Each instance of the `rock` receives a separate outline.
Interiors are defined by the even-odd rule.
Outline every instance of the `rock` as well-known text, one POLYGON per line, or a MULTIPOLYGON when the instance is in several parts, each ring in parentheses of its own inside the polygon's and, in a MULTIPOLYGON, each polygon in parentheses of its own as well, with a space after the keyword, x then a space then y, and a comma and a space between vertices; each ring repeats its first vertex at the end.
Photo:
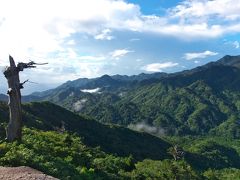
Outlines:
POLYGON ((29 167, 24 166, 16 167, 1 167, 0 165, 0 179, 3 180, 20 180, 18 179, 25 180, 58 180, 58 179, 47 175, 39 171, 29 167))

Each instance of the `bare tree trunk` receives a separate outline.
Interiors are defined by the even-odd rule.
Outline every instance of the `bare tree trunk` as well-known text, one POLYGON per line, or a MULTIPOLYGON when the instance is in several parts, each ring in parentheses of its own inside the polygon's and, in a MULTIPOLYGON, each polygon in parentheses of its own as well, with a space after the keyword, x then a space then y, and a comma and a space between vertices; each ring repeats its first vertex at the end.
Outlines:
POLYGON ((22 118, 21 97, 21 91, 20 91, 23 87, 24 82, 25 83, 29 81, 27 80, 22 83, 20 83, 19 76, 19 72, 22 71, 27 68, 33 68, 37 67, 34 65, 43 65, 48 63, 41 63, 41 64, 31 61, 28 63, 23 63, 21 62, 16 65, 13 58, 10 55, 9 58, 10 66, 5 69, 4 74, 8 82, 8 86, 9 88, 7 93, 9 96, 9 101, 8 106, 9 104, 10 118, 9 123, 6 130, 6 134, 7 140, 11 142, 15 140, 21 140, 22 134, 22 118))
POLYGON ((15 140, 21 140, 22 134, 22 117, 21 98, 21 91, 20 93, 21 86, 19 78, 19 73, 20 69, 15 65, 14 59, 10 56, 9 55, 10 66, 9 68, 8 66, 4 72, 5 77, 7 78, 8 84, 9 90, 8 88, 9 101, 8 106, 9 104, 10 118, 9 123, 6 130, 6 134, 7 140, 11 142, 15 140))

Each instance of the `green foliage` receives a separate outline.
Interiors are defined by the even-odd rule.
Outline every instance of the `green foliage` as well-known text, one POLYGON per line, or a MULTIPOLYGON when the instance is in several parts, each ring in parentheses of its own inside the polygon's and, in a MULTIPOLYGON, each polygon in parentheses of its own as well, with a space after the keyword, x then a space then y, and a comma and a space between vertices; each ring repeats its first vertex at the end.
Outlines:
POLYGON ((240 123, 239 118, 235 115, 231 115, 233 116, 230 116, 228 120, 222 123, 217 127, 211 130, 210 133, 215 135, 227 137, 232 138, 240 138, 240 127, 239 129, 240 123))
MULTIPOLYGON (((131 158, 122 158, 107 154, 96 148, 90 148, 84 145, 79 137, 67 133, 61 134, 51 131, 44 132, 42 131, 27 129, 25 127, 23 139, 21 143, 16 142, 12 143, 4 143, 0 144, 0 152, 1 156, 0 161, 0 165, 9 166, 21 166, 23 165, 32 167, 42 171, 53 176, 63 179, 111 179, 112 177, 116 177, 116 170, 120 171, 124 171, 133 169, 133 163, 131 158)), ((121 178, 120 173, 118 176, 121 178)))
MULTIPOLYGON (((43 103, 32 103, 24 105, 24 124, 32 129, 25 128, 22 142, 8 143, 4 142, 4 133, 2 134, 0 148, 0 165, 7 166, 17 166, 24 165, 33 167, 50 175, 64 179, 168 179, 210 179, 214 177, 216 179, 235 177, 239 174, 240 163, 240 141, 229 137, 224 138, 211 136, 203 137, 195 136, 175 137, 165 137, 170 143, 156 137, 143 133, 135 132, 125 128, 113 125, 103 125, 89 118, 83 116, 79 116, 71 112, 50 103, 45 102, 43 103), (174 161, 172 156, 167 152, 171 145, 169 144, 177 144, 183 147, 185 154, 182 160, 174 161)), ((0 113, 3 118, 1 126, 3 131, 6 125, 4 110, 0 113)), ((162 118, 160 118, 154 123, 161 123, 166 115, 162 113, 162 118)), ((2 108, 6 108, 6 104, 1 104, 2 108)), ((175 103, 171 105, 175 108, 175 103)), ((186 113, 187 106, 184 111, 186 113)), ((237 119, 233 118, 234 122, 237 119)))
POLYGON ((208 171, 204 172, 204 176, 206 179, 213 180, 231 180, 235 179, 236 180, 240 178, 240 170, 238 169, 232 168, 229 168, 220 170, 215 170, 209 169, 208 171))
POLYGON ((227 147, 214 142, 215 141, 204 141, 197 144, 196 144, 190 148, 192 154, 188 154, 188 156, 186 156, 186 160, 190 163, 195 167, 201 169, 205 169, 214 167, 215 169, 219 169, 229 167, 234 167, 239 168, 240 166, 240 159, 239 155, 236 151, 236 150, 230 147, 227 147))
POLYGON ((202 171, 204 171, 208 169, 216 169, 231 168, 229 167, 236 168, 240 168, 240 141, 236 139, 232 139, 228 137, 217 137, 213 136, 199 137, 187 136, 189 137, 168 137, 169 142, 171 142, 175 144, 180 144, 186 152, 184 158, 193 168, 202 171))
MULTIPOLYGON (((61 132, 64 129, 69 132, 75 133, 82 138, 82 141, 87 145, 91 147, 100 147, 103 151, 121 156, 127 156, 132 155, 134 159, 141 160, 146 158, 159 159, 163 159, 166 157, 168 157, 167 150, 170 146, 170 144, 163 140, 159 138, 150 135, 146 133, 142 133, 136 132, 124 127, 113 125, 104 125, 86 116, 80 116, 54 104, 47 102, 43 102, 39 103, 35 102, 36 103, 28 103, 23 105, 23 117, 24 123, 27 127, 34 128, 46 131, 52 130, 61 132)), ((2 120, 0 119, 0 134, 4 140, 5 136, 5 128, 8 117, 7 110, 7 104, 3 103, 0 106, 0 117, 4 117, 2 120), (1 111, 1 109, 6 109, 6 111, 1 111)))
POLYGON ((96 170, 100 170, 103 171, 110 176, 113 174, 115 175, 115 178, 119 176, 121 177, 124 172, 127 172, 132 170, 135 168, 132 157, 131 156, 126 158, 114 157, 116 156, 111 155, 104 158, 98 158, 94 159, 93 163, 96 168, 96 170))
POLYGON ((168 179, 177 179, 181 180, 190 179, 200 179, 196 172, 191 168, 189 164, 188 164, 184 161, 173 161, 169 160, 159 161, 154 161, 146 159, 146 160, 137 163, 136 165, 136 169, 130 173, 132 178, 135 179, 163 179, 161 180, 168 179))

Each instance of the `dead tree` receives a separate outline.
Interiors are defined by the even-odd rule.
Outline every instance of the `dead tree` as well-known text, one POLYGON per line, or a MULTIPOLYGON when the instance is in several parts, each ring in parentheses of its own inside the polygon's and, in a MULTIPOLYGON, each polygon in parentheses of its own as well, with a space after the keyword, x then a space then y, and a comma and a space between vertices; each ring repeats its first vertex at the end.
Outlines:
POLYGON ((185 153, 184 152, 182 148, 177 145, 174 145, 174 146, 170 148, 168 152, 172 155, 175 161, 176 161, 183 158, 185 153))
POLYGON ((6 129, 6 139, 11 142, 15 140, 21 140, 22 134, 22 118, 21 97, 21 91, 19 91, 23 88, 24 82, 25 84, 28 80, 21 83, 19 77, 19 72, 22 71, 27 68, 35 68, 36 63, 32 61, 28 63, 23 63, 21 62, 16 65, 13 58, 10 55, 9 58, 10 66, 5 68, 4 72, 3 72, 6 78, 8 83, 8 88, 9 86, 7 93, 9 96, 9 104, 8 102, 10 112, 9 121, 8 125, 6 129))

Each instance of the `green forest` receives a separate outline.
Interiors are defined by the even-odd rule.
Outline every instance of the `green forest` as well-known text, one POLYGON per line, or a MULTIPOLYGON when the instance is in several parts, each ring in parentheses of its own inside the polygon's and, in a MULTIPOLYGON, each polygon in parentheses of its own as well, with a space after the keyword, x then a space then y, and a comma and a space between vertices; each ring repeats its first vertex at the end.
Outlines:
POLYGON ((7 122, 7 105, 3 102, 0 107, 1 123, 0 165, 5 166, 16 166, 25 165, 35 168, 55 177, 62 179, 238 179, 240 174, 240 141, 235 138, 227 137, 223 134, 222 136, 165 136, 161 138, 156 137, 143 132, 137 132, 115 125, 103 125, 88 117, 77 115, 69 111, 48 102, 41 103, 29 103, 24 105, 24 124, 23 137, 21 142, 8 143, 4 141, 5 135, 4 128, 7 122), (175 145, 181 147, 185 155, 176 161, 173 156, 174 152, 172 150, 175 145))

